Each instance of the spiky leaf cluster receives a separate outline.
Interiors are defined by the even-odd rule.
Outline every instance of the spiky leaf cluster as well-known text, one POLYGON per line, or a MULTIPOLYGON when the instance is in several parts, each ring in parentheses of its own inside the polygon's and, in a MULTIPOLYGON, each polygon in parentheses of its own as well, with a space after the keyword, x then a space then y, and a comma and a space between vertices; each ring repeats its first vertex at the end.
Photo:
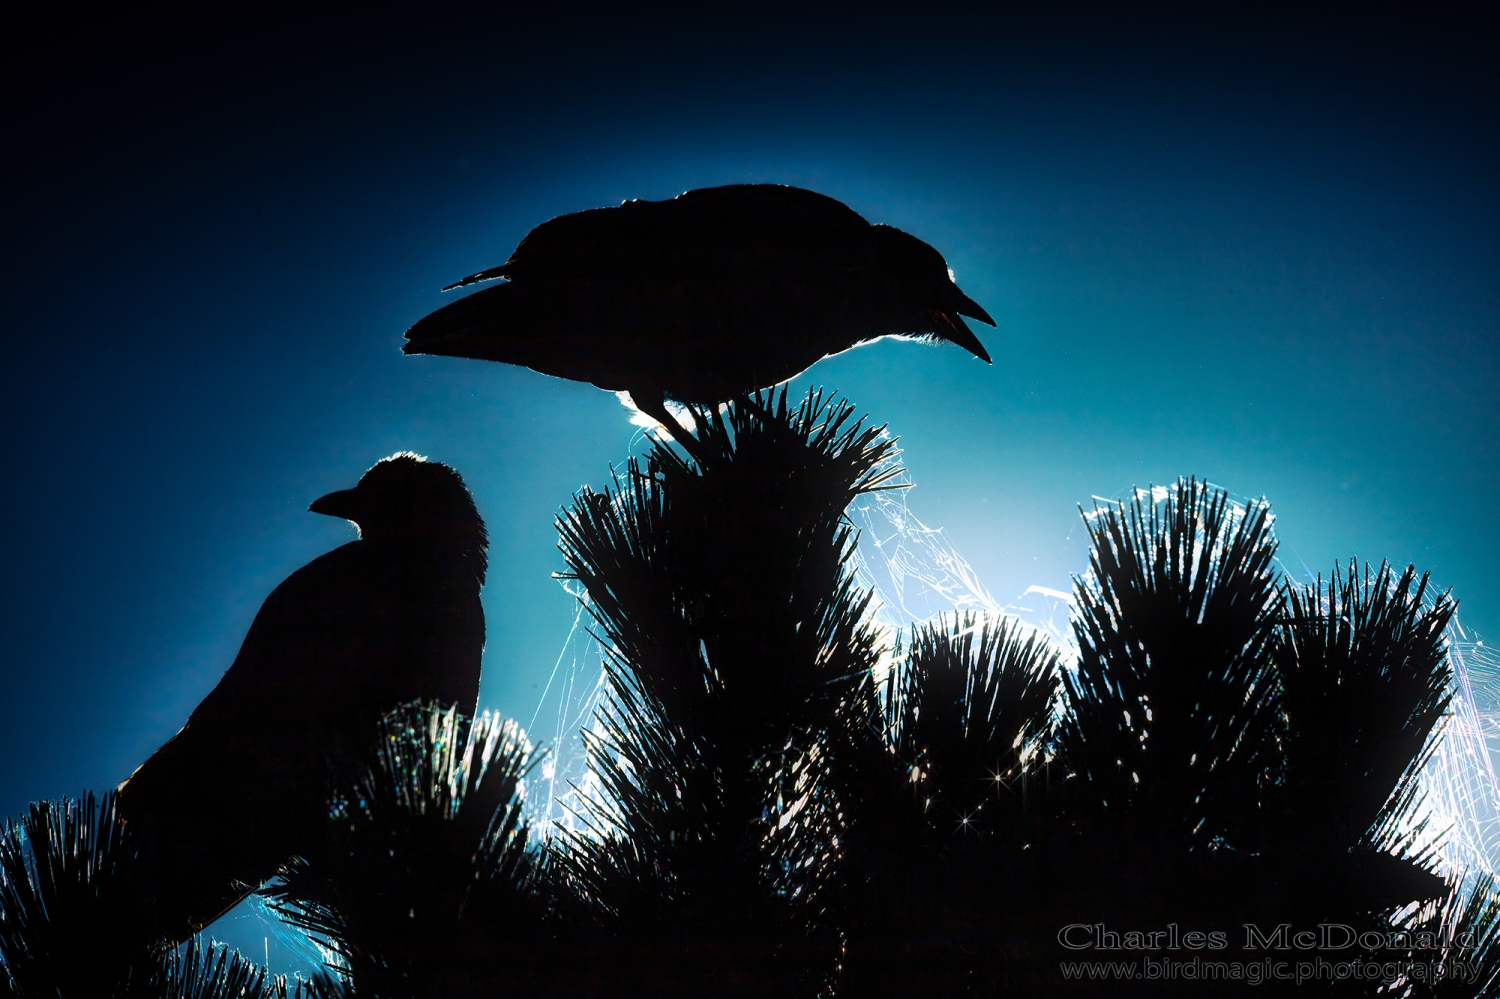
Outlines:
MULTIPOLYGON (((339 957, 353 995, 395 998, 470 988, 507 968, 515 950, 535 939, 544 911, 532 892, 536 858, 528 851, 522 784, 535 759, 532 747, 514 723, 489 714, 472 721, 446 705, 414 704, 400 706, 382 719, 374 759, 361 780, 335 801, 326 847, 312 857, 295 859, 266 893, 283 917, 313 934, 339 957)), ((527 987, 522 974, 516 987, 527 987)))
POLYGON ((1398 575, 1385 563, 1373 572, 1351 560, 1345 573, 1336 566, 1330 584, 1286 585, 1284 609, 1269 655, 1277 670, 1279 718, 1277 779, 1263 797, 1264 812, 1260 842, 1268 884, 1264 907, 1303 922, 1325 920, 1336 911, 1344 922, 1380 929, 1390 912, 1410 902, 1439 899, 1448 888, 1432 870, 1436 862, 1430 846, 1423 849, 1418 778, 1436 728, 1450 701, 1452 681, 1444 635, 1455 607, 1446 593, 1428 598, 1429 581, 1410 568, 1398 575))
MULTIPOLYGON (((131 834, 116 815, 114 794, 84 794, 80 799, 34 802, 20 823, 7 822, 0 836, 0 996, 17 999, 287 999, 287 980, 272 976, 231 948, 194 939, 175 949, 153 931, 153 910, 142 884, 131 834)), ((319 999, 314 983, 295 982, 289 992, 300 999, 319 999)))
POLYGON ((7 822, 0 838, 0 956, 10 988, 16 996, 106 996, 127 994, 154 973, 160 954, 141 918, 142 909, 131 883, 132 845, 115 812, 114 794, 106 794, 98 801, 88 792, 79 800, 35 802, 20 823, 7 822))
POLYGON ((966 994, 985 985, 1014 954, 1015 918, 1027 913, 1025 899, 1048 878, 1035 849, 1048 833, 1045 767, 1058 686, 1058 653, 1044 637, 1014 619, 956 615, 913 629, 907 654, 887 676, 881 699, 868 689, 858 710, 848 710, 795 771, 804 791, 785 812, 787 822, 780 836, 790 883, 804 885, 820 922, 837 927, 844 944, 835 983, 838 996, 966 994))
POLYGON ((1079 787, 1075 807, 1093 809, 1119 823, 1142 823, 1165 847, 1201 850, 1242 829, 1252 820, 1257 785, 1271 761, 1275 682, 1266 649, 1275 629, 1280 602, 1269 508, 1260 502, 1238 511, 1225 494, 1189 479, 1165 503, 1150 503, 1138 496, 1129 507, 1099 510, 1085 520, 1092 544, 1089 575, 1080 582, 1074 626, 1080 651, 1077 669, 1065 677, 1068 706, 1059 729, 1059 746, 1079 787))
POLYGON ((558 525, 569 574, 583 583, 599 632, 610 651, 611 696, 592 747, 593 771, 602 788, 601 805, 584 817, 589 832, 571 839, 562 861, 631 975, 666 994, 698 994, 713 981, 729 995, 742 988, 781 988, 788 994, 816 991, 822 963, 795 900, 782 891, 766 841, 778 774, 833 721, 853 689, 868 684, 877 649, 867 614, 870 597, 857 589, 849 563, 854 535, 843 511, 858 494, 887 484, 896 474, 893 442, 855 418, 852 406, 813 393, 794 408, 783 393, 740 402, 725 412, 696 411, 700 428, 692 460, 659 443, 644 462, 632 461, 614 491, 581 493, 558 525))
POLYGON ((1397 930, 1392 935, 1394 957, 1433 972, 1422 976, 1408 976, 1404 995, 1410 999, 1461 999, 1494 995, 1500 986, 1500 893, 1496 892, 1495 877, 1488 873, 1466 883, 1461 880, 1452 885, 1445 896, 1420 908, 1410 919, 1395 922, 1397 930))

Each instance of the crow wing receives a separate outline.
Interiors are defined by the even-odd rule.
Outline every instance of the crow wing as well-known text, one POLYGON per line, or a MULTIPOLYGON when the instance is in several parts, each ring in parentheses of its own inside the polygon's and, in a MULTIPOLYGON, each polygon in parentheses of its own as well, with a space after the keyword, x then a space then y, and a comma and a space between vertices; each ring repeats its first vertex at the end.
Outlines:
POLYGON ((504 265, 468 276, 450 289, 500 277, 523 282, 618 280, 692 280, 727 274, 750 280, 770 274, 865 269, 874 265, 869 223, 841 202, 814 192, 778 185, 736 185, 691 191, 667 202, 629 201, 617 207, 595 209, 559 216, 531 230, 504 265))
POLYGON ((233 664, 183 727, 126 781, 121 790, 122 812, 141 835, 165 931, 177 936, 222 914, 256 884, 321 828, 331 783, 346 778, 372 738, 379 715, 401 702, 421 697, 457 703, 466 714, 475 709, 484 636, 483 612, 471 567, 456 560, 451 568, 419 564, 362 540, 327 553, 292 574, 270 594, 257 615, 233 664))

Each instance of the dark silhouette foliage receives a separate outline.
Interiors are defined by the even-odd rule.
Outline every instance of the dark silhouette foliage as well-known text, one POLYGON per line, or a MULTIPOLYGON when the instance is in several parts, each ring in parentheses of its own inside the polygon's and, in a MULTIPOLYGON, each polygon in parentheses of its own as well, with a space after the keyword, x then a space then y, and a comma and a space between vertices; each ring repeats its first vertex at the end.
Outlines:
POLYGON ((1410 982, 1408 996, 1412 999, 1452 999, 1494 995, 1500 986, 1500 898, 1493 875, 1484 875, 1467 884, 1454 884, 1440 901, 1428 904, 1406 930, 1405 946, 1393 948, 1396 957, 1415 963, 1436 961, 1444 968, 1465 967, 1466 973, 1410 982))
POLYGON ((134 847, 116 816, 116 796, 87 793, 80 800, 34 802, 20 823, 7 822, 0 843, 0 953, 10 994, 17 996, 126 996, 154 974, 161 954, 147 926, 140 925, 140 909, 131 881, 134 847))
POLYGON ((696 411, 700 426, 694 461, 658 444, 644 463, 631 461, 616 492, 582 492, 559 525, 569 572, 586 586, 591 612, 611 650, 611 692, 592 760, 608 807, 587 816, 593 829, 568 840, 559 860, 600 927, 600 959, 617 993, 648 992, 664 995, 812 994, 826 975, 835 941, 810 938, 799 900, 781 891, 766 842, 778 771, 833 720, 850 689, 868 683, 878 646, 849 566, 854 532, 842 512, 859 493, 880 487, 897 474, 892 441, 853 418, 853 407, 815 393, 793 408, 784 392, 720 412, 696 411))
POLYGON ((1065 701, 1057 732, 1057 762, 1066 776, 1058 805, 1072 839, 1060 860, 1068 872, 1063 895, 1074 915, 1055 924, 1239 926, 1257 896, 1252 858, 1263 785, 1275 777, 1278 723, 1275 675, 1267 652, 1281 609, 1268 506, 1256 502, 1238 511, 1223 493, 1186 479, 1159 504, 1142 497, 1084 518, 1093 544, 1089 575, 1077 583, 1074 631, 1080 648, 1077 669, 1064 674, 1065 701))
POLYGON ((637 201, 556 217, 531 231, 505 264, 469 276, 451 287, 504 278, 506 282, 454 302, 408 329, 404 353, 450 355, 524 365, 541 372, 630 393, 638 406, 693 446, 664 408, 663 396, 689 403, 715 404, 781 383, 827 356, 888 334, 954 342, 988 363, 990 358, 961 316, 994 325, 992 318, 955 286, 939 252, 892 226, 871 225, 844 204, 814 192, 777 185, 736 185, 693 191, 664 202, 637 201))
POLYGON ((149 990, 141 990, 141 995, 171 999, 287 999, 288 995, 301 999, 323 999, 326 994, 315 982, 296 981, 290 988, 284 978, 272 976, 237 951, 221 945, 204 944, 196 937, 166 956, 158 973, 149 990))
POLYGON ((1078 787, 1075 808, 1091 810, 1121 830, 1143 822, 1141 833, 1167 850, 1200 850, 1245 828, 1256 806, 1255 784, 1269 764, 1269 734, 1274 727, 1273 674, 1265 650, 1276 625, 1279 600, 1268 506, 1254 503, 1237 517, 1226 496, 1190 479, 1162 505, 1136 502, 1086 518, 1092 547, 1089 576, 1078 585, 1074 627, 1081 652, 1076 671, 1064 675, 1068 703, 1059 728, 1059 748, 1078 787))
POLYGON ((824 908, 822 919, 838 927, 844 942, 836 987, 838 996, 957 995, 986 990, 1001 968, 1011 962, 1032 894, 1046 891, 1056 875, 1042 860, 1037 838, 1046 834, 1046 761, 1058 686, 1058 653, 1044 638, 1015 620, 958 615, 913 629, 908 653, 888 674, 881 699, 867 686, 841 717, 844 726, 830 729, 804 769, 823 772, 800 782, 808 789, 782 840, 790 848, 788 870, 824 908))
POLYGON ((1337 565, 1329 585, 1287 586, 1285 624, 1277 633, 1273 657, 1281 680, 1284 717, 1282 776, 1268 802, 1284 819, 1271 826, 1267 844, 1287 897, 1283 905, 1307 920, 1323 915, 1332 899, 1357 902, 1377 913, 1415 898, 1432 899, 1445 894, 1445 886, 1425 871, 1431 857, 1404 858, 1411 843, 1393 830, 1398 818, 1411 810, 1417 790, 1416 773, 1430 734, 1445 712, 1452 694, 1444 635, 1455 605, 1445 593, 1427 605, 1428 578, 1409 568, 1398 576, 1384 563, 1372 574, 1352 560, 1341 577, 1337 565))
POLYGON ((1052 726, 1059 677, 1058 653, 1043 636, 1011 619, 983 621, 971 613, 914 629, 904 669, 891 673, 886 701, 890 739, 896 758, 912 772, 916 793, 937 828, 977 826, 994 833, 1000 809, 992 803, 1019 793, 1030 761, 1043 749, 1052 726))
POLYGON ((119 806, 140 848, 155 923, 174 940, 182 940, 227 910, 270 876, 291 856, 309 851, 322 835, 329 793, 352 774, 381 715, 399 703, 427 697, 474 711, 485 628, 479 593, 486 571, 486 530, 458 473, 442 464, 400 453, 376 464, 355 487, 314 501, 311 511, 349 519, 359 525, 362 538, 316 559, 281 583, 264 602, 232 666, 183 727, 121 786, 119 806))
POLYGON ((488 714, 472 721, 449 705, 413 703, 396 709, 381 720, 375 758, 360 780, 340 793, 321 849, 287 867, 278 882, 264 890, 276 911, 320 940, 341 959, 346 994, 397 999, 420 996, 534 994, 552 971, 543 899, 533 889, 538 860, 527 848, 528 829, 523 817, 522 782, 536 760, 528 740, 513 723, 488 714))
MULTIPOLYGON (((210 763, 149 820, 117 821, 114 800, 38 804, 0 837, 0 996, 302 997, 324 999, 531 995, 707 997, 1199 996, 1485 997, 1500 987, 1500 897, 1491 878, 1440 867, 1417 781, 1453 695, 1444 635, 1455 605, 1413 569, 1337 564, 1330 583, 1292 584, 1278 573, 1270 511, 1189 478, 1089 512, 1090 569, 1075 585, 1076 662, 1018 620, 954 614, 887 637, 853 567, 855 532, 844 511, 859 493, 896 486, 895 441, 818 391, 793 406, 785 391, 692 411, 699 428, 686 453, 659 441, 605 492, 581 491, 558 522, 567 573, 582 584, 606 658, 607 696, 587 737, 589 760, 573 825, 536 844, 523 816, 524 781, 535 755, 515 725, 447 701, 406 703, 368 728, 369 752, 287 797, 245 798, 238 819, 298 828, 297 852, 266 891, 283 917, 318 937, 338 959, 323 977, 290 985, 222 947, 178 940, 143 889, 161 868, 138 858, 138 831, 163 828, 242 861, 240 832, 203 824, 192 803, 222 817, 243 773, 227 761, 222 788, 210 763), (1228 976, 1144 978, 1063 973, 1083 961, 1117 961, 1141 970, 1143 957, 1264 967, 1313 957, 1354 970, 1303 982, 1228 976), (1286 950, 1291 933, 1329 927, 1349 936, 1347 946, 1314 955, 1286 950), (1146 942, 1219 930, 1211 950, 1146 942)), ((273 706, 248 700, 247 725, 273 706)))
MULTIPOLYGON (((86 794, 78 800, 37 802, 20 823, 7 822, 0 836, 0 996, 21 999, 287 999, 289 988, 285 979, 273 977, 234 950, 194 939, 177 949, 154 933, 140 902, 136 857, 131 835, 117 817, 115 796, 86 794)), ((311 983, 296 982, 289 991, 297 999, 322 999, 311 983)))

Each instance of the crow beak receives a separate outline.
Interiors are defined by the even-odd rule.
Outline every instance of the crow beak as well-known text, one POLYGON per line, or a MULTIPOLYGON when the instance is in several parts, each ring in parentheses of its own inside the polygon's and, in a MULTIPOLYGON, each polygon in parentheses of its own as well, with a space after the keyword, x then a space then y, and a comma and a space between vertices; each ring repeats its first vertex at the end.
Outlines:
POLYGON ((952 290, 956 300, 955 309, 960 315, 969 317, 994 327, 996 324, 986 311, 971 299, 965 295, 954 286, 952 290))
POLYGON ((950 331, 946 334, 939 334, 943 338, 964 348, 986 363, 992 363, 991 358, 981 343, 968 327, 961 317, 955 314, 939 313, 940 317, 946 321, 950 327, 950 331))
POLYGON ((308 509, 312 512, 357 522, 357 515, 361 506, 358 489, 348 489, 330 493, 315 500, 308 509))

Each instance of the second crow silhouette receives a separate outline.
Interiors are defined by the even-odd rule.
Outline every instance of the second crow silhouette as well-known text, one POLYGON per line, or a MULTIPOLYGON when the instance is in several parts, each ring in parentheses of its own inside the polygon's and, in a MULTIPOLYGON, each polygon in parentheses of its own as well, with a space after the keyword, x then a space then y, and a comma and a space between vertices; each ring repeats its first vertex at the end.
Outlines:
POLYGON ((354 521, 361 538, 320 557, 287 578, 265 599, 233 664, 180 731, 121 785, 119 807, 142 849, 146 895, 154 898, 163 933, 177 940, 211 922, 272 874, 292 854, 313 851, 328 818, 329 793, 366 754, 381 715, 400 703, 422 698, 456 705, 471 715, 477 702, 485 627, 480 595, 488 561, 486 529, 457 471, 406 453, 376 463, 354 488, 325 495, 309 510, 354 521))
POLYGON ((503 265, 469 276, 451 288, 504 277, 507 282, 454 302, 408 329, 404 351, 500 361, 630 394, 640 409, 672 428, 662 400, 712 404, 782 382, 830 354, 891 334, 956 343, 988 363, 990 358, 961 316, 995 325, 987 313, 957 288, 940 253, 920 239, 887 225, 872 225, 841 202, 810 191, 778 185, 735 185, 687 192, 667 202, 638 201, 556 217, 532 230, 503 265))

